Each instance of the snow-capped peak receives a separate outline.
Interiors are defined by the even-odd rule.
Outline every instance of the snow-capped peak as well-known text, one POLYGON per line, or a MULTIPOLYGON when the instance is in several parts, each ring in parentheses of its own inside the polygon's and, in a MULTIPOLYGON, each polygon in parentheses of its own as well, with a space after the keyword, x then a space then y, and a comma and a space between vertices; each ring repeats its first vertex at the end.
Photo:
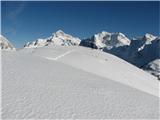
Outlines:
POLYGON ((130 41, 123 33, 117 32, 119 33, 112 33, 113 37, 115 35, 116 38, 119 43, 123 45, 121 46, 126 45, 130 45, 130 41))
POLYGON ((138 49, 138 51, 139 51, 143 50, 146 45, 152 44, 152 42, 158 39, 158 37, 148 33, 147 33, 142 37, 138 37, 135 39, 131 41, 131 46, 138 49))
POLYGON ((53 36, 63 36, 65 33, 61 30, 56 31, 54 34, 53 32, 53 36))
POLYGON ((58 30, 58 31, 52 34, 53 35, 45 39, 39 39, 30 43, 28 43, 24 46, 27 47, 41 47, 51 45, 59 45, 66 46, 79 45, 79 44, 81 40, 78 38, 72 36, 63 32, 62 30, 58 30))
POLYGON ((15 47, 8 41, 10 40, 8 40, 2 35, 0 35, 0 49, 3 50, 15 50, 15 47))
POLYGON ((137 37, 131 40, 137 40, 142 41, 146 43, 150 43, 152 41, 157 39, 158 37, 148 33, 145 34, 145 35, 137 37))
POLYGON ((97 48, 100 49, 98 48, 103 48, 112 49, 114 47, 122 46, 126 45, 130 45, 130 40, 123 34, 119 32, 117 33, 111 33, 104 31, 100 32, 102 33, 98 33, 92 36, 92 37, 87 39, 83 41, 81 41, 81 45, 84 46, 97 48))
POLYGON ((147 33, 143 36, 143 40, 150 41, 155 40, 157 37, 151 34, 147 33))

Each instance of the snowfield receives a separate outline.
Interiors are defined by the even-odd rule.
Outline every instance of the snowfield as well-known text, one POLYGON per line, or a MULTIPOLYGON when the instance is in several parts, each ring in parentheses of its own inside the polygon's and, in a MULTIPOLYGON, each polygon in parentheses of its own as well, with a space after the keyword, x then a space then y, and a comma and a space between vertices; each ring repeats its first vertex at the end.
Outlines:
POLYGON ((51 47, 28 48, 15 51, 2 51, 2 119, 48 119, 61 118, 68 119, 66 118, 92 119, 96 118, 101 119, 158 119, 159 113, 159 105, 158 88, 159 82, 157 78, 142 70, 111 54, 88 48, 77 46, 49 46, 51 47))

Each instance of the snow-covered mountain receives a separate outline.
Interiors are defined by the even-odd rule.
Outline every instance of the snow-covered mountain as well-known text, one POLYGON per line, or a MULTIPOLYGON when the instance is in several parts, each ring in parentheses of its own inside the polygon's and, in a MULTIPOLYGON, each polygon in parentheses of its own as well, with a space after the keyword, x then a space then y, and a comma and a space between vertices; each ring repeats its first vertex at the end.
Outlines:
POLYGON ((121 46, 117 48, 114 48, 110 50, 106 49, 103 51, 109 52, 118 56, 119 57, 120 57, 139 67, 143 67, 142 66, 147 64, 148 62, 152 62, 151 61, 156 59, 159 58, 160 44, 160 40, 159 38, 154 36, 153 37, 149 37, 153 35, 151 35, 147 34, 142 37, 132 40, 131 41, 130 45, 128 46, 121 46))
POLYGON ((78 38, 72 36, 63 32, 62 30, 58 30, 58 31, 52 34, 53 35, 45 39, 39 39, 35 41, 31 42, 28 42, 28 43, 24 45, 24 47, 29 48, 36 47, 40 47, 53 45, 68 46, 79 45, 81 40, 78 38))
POLYGON ((2 35, 0 35, 0 50, 15 50, 15 47, 8 41, 10 40, 8 40, 2 35))
POLYGON ((130 41, 124 34, 120 33, 111 33, 103 31, 104 32, 99 33, 94 35, 90 38, 85 39, 81 41, 80 45, 83 46, 90 47, 98 49, 104 49, 102 48, 112 49, 113 47, 117 47, 126 45, 130 45, 130 41))

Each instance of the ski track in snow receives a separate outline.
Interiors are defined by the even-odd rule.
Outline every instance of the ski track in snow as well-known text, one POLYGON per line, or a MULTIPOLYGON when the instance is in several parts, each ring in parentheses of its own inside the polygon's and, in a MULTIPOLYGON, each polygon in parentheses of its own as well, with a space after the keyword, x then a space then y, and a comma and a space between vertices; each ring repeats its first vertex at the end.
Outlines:
POLYGON ((71 53, 75 51, 76 50, 72 50, 68 51, 62 54, 57 56, 58 57, 52 58, 53 57, 48 57, 40 56, 43 57, 49 60, 57 60, 71 53))

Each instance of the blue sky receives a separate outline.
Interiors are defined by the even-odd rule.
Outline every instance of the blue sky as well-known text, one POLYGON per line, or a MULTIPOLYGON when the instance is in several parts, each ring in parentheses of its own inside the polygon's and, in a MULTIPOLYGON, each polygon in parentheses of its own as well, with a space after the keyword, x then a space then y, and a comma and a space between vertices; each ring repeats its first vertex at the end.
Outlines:
POLYGON ((85 38, 102 31, 115 32, 121 32, 125 34, 129 37, 140 36, 146 33, 150 33, 155 35, 159 35, 159 17, 158 8, 160 2, 144 2, 137 2, 139 1, 129 2, 126 1, 122 2, 109 1, 93 2, 86 2, 82 1, 78 2, 57 2, 53 1, 47 2, 35 2, 31 1, 25 2, 16 2, 8 1, 1 3, 2 25, 2 35, 6 36, 17 48, 22 47, 28 41, 36 40, 38 38, 44 38, 50 36, 54 32, 60 29, 67 33, 81 38, 85 38))

